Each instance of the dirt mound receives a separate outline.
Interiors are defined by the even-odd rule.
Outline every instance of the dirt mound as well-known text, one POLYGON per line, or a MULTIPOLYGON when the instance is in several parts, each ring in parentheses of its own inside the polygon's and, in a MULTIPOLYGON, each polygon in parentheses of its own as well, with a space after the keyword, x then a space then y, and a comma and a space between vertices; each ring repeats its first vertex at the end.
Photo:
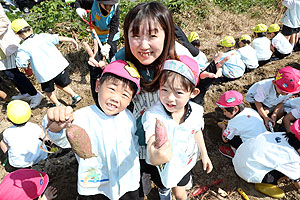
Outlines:
MULTIPOLYGON (((229 197, 224 199, 230 199, 234 200, 241 199, 241 197, 236 190, 240 186, 251 199, 261 199, 265 200, 272 199, 255 191, 253 184, 249 184, 242 180, 235 174, 231 160, 222 156, 218 151, 218 146, 223 144, 221 140, 221 130, 216 126, 216 122, 222 119, 222 114, 218 109, 215 111, 216 105, 215 103, 222 93, 228 90, 236 90, 245 95, 248 89, 253 83, 266 78, 274 77, 276 71, 284 66, 289 65, 300 69, 300 51, 282 60, 273 62, 246 74, 241 78, 237 80, 212 86, 205 96, 205 129, 203 131, 208 152, 214 166, 214 170, 208 176, 202 169, 202 163, 198 162, 193 173, 194 188, 200 185, 208 185, 220 178, 224 181, 203 194, 192 199, 223 199, 215 195, 219 187, 229 193, 229 197)), ((209 17, 198 25, 193 14, 185 15, 184 13, 181 20, 184 24, 183 29, 187 34, 195 30, 200 36, 202 49, 210 60, 219 50, 216 46, 223 37, 229 35, 237 38, 244 34, 252 35, 251 28, 258 23, 264 23, 270 25, 279 14, 270 10, 266 10, 263 15, 253 18, 250 15, 242 14, 237 15, 227 12, 222 11, 216 7, 211 10, 209 17)), ((40 163, 35 169, 43 170, 49 174, 50 180, 50 184, 58 188, 58 200, 76 199, 77 191, 77 163, 72 151, 70 152, 61 152, 61 154, 52 156, 47 160, 40 163)), ((58 47, 66 56, 70 63, 69 70, 73 82, 70 86, 84 98, 74 109, 76 110, 82 107, 93 104, 93 102, 90 91, 89 76, 87 68, 87 56, 84 51, 74 52, 69 44, 62 44, 58 47)), ((39 124, 46 113, 49 106, 49 101, 44 98, 39 108, 33 109, 31 121, 39 124)), ((285 190, 287 195, 284 199, 300 199, 300 191, 295 189, 289 181, 280 185, 285 190)), ((0 73, 3 78, 0 88, 8 92, 9 97, 18 93, 10 82, 0 73)), ((71 102, 71 99, 59 90, 56 90, 57 96, 61 102, 68 106, 71 102)), ((0 132, 1 132, 11 125, 6 119, 5 115, 3 112, 0 116, 1 123, 0 132)), ((158 199, 154 189, 147 199, 158 199)), ((41 91, 41 88, 33 76, 31 79, 37 89, 41 91)), ((0 166, 0 181, 6 173, 2 166, 0 166)), ((4 106, 3 102, 0 102, 0 110, 4 106)))

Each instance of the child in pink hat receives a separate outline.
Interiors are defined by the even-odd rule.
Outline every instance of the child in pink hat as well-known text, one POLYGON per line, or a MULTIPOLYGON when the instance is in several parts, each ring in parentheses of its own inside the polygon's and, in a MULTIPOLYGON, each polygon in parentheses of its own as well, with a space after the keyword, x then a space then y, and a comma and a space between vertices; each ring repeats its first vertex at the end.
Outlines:
POLYGON ((48 121, 53 121, 48 130, 48 135, 55 134, 54 142, 66 140, 66 130, 61 128, 71 123, 84 129, 89 137, 91 142, 91 150, 95 157, 84 159, 75 154, 79 164, 78 169, 78 177, 77 188, 79 195, 77 200, 88 199, 92 196, 93 199, 139 199, 140 175, 140 167, 138 150, 139 148, 138 142, 135 134, 136 130, 136 121, 133 115, 127 108, 135 94, 140 93, 140 76, 137 70, 132 63, 120 60, 117 60, 107 65, 104 69, 101 77, 97 79, 95 90, 98 94, 98 100, 95 105, 88 106, 80 109, 73 113, 72 107, 57 107, 48 110, 48 121))
POLYGON ((249 89, 246 95, 246 99, 250 104, 253 109, 257 110, 260 115, 264 120, 265 125, 269 130, 269 122, 271 122, 273 127, 275 125, 276 121, 282 117, 284 113, 284 103, 294 94, 298 93, 300 90, 300 71, 294 68, 288 66, 279 70, 276 74, 275 78, 266 79, 258 82, 252 85, 249 89))
POLYGON ((39 200, 51 200, 57 197, 56 193, 57 189, 51 186, 46 189, 49 181, 49 177, 46 173, 37 171, 32 169, 20 169, 6 175, 2 181, 0 185, 0 200, 30 200, 35 199, 39 197, 39 200), (43 196, 40 195, 45 191, 43 196))
POLYGON ((232 147, 222 146, 219 147, 219 151, 225 156, 232 158, 234 155, 234 151, 244 142, 248 139, 255 137, 261 133, 265 132, 266 130, 264 123, 262 119, 256 111, 251 108, 246 108, 243 102, 243 95, 237 91, 231 90, 222 94, 217 103, 216 103, 221 109, 228 120, 218 123, 218 127, 222 128, 222 139, 225 143, 229 143, 232 147))
POLYGON ((202 134, 202 130, 204 126, 203 113, 203 107, 189 100, 199 94, 199 90, 196 86, 199 80, 199 69, 198 64, 194 59, 184 55, 180 55, 176 60, 168 60, 164 63, 164 67, 160 79, 159 101, 158 101, 146 111, 142 117, 142 121, 145 132, 145 136, 147 144, 147 158, 146 160, 153 175, 158 173, 160 177, 151 176, 154 182, 165 194, 169 200, 171 187, 176 199, 184 199, 187 197, 186 188, 191 179, 191 171, 198 159, 200 153, 203 165, 203 169, 210 173, 213 167, 207 152, 202 134), (155 129, 156 119, 159 119, 166 127, 167 136, 169 140, 159 148, 154 147, 155 139, 155 129))

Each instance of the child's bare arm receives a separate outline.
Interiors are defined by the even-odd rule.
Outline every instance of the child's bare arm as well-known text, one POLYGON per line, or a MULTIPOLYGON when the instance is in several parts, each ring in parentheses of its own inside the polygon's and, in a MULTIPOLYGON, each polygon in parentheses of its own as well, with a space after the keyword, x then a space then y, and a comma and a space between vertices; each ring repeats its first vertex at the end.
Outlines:
POLYGON ((58 36, 58 40, 64 42, 72 42, 75 48, 78 50, 78 43, 72 38, 60 36, 58 36))
POLYGON ((98 51, 98 44, 96 39, 94 39, 94 41, 93 51, 90 47, 86 42, 83 42, 83 44, 89 56, 89 59, 88 64, 94 67, 99 67, 103 69, 104 69, 105 65, 105 62, 101 60, 98 62, 95 58, 96 55, 98 51))
POLYGON ((154 135, 150 137, 147 144, 147 155, 149 160, 151 164, 156 166, 159 165, 169 162, 172 159, 173 155, 172 151, 172 147, 169 141, 169 140, 158 149, 156 149, 154 145, 155 141, 155 137, 154 135))
POLYGON ((213 167, 212 163, 207 153, 207 152, 203 136, 202 131, 197 131, 195 134, 195 139, 197 144, 200 151, 202 161, 203 165, 203 170, 207 171, 207 173, 210 173, 212 171, 213 167))
POLYGON ((0 143, 0 147, 4 154, 5 153, 6 153, 8 149, 8 147, 7 142, 6 144, 3 140, 3 138, 0 143))
POLYGON ((270 48, 270 49, 274 54, 275 50, 275 49, 271 43, 270 48))
POLYGON ((291 121, 297 120, 296 119, 292 114, 291 112, 289 113, 285 116, 284 115, 283 122, 284 126, 287 132, 290 132, 290 129, 291 121))
POLYGON ((268 117, 268 113, 265 112, 267 111, 265 111, 261 102, 255 101, 255 105, 256 107, 258 112, 263 119, 266 127, 268 128, 266 129, 270 129, 268 127, 268 122, 271 121, 272 121, 271 118, 268 117))
POLYGON ((215 78, 215 74, 205 71, 203 71, 200 75, 200 79, 211 78, 215 78))
POLYGON ((73 111, 72 107, 68 106, 67 107, 63 106, 58 107, 50 108, 47 113, 48 120, 48 124, 47 126, 51 132, 59 132, 63 129, 67 127, 73 120, 73 111))
POLYGON ((274 127, 275 125, 277 118, 280 118, 282 116, 281 113, 283 111, 284 103, 279 103, 274 109, 273 114, 272 112, 271 118, 273 125, 274 127))

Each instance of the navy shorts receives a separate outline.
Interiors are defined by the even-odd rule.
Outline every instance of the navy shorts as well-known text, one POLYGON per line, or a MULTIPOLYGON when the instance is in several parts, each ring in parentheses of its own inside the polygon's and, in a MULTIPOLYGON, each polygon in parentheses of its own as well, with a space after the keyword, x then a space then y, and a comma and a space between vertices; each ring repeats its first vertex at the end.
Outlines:
POLYGON ((264 177, 262 181, 262 183, 274 184, 277 185, 278 180, 286 175, 284 175, 284 174, 276 170, 271 170, 273 171, 268 172, 264 177))
MULTIPOLYGON (((166 188, 162 183, 159 173, 158 168, 155 166, 148 164, 145 160, 141 159, 140 160, 141 170, 142 174, 144 172, 150 174, 151 174, 151 179, 155 184, 155 185, 161 189, 165 189, 166 188)), ((190 178, 192 173, 190 170, 179 182, 177 185, 178 186, 186 186, 190 180, 190 178)))
POLYGON ((72 81, 69 76, 68 72, 65 70, 64 70, 54 78, 47 82, 41 83, 42 90, 45 92, 52 92, 56 89, 54 89, 54 84, 55 84, 61 87, 65 87, 71 83, 72 81))
POLYGON ((282 31, 281 31, 284 36, 289 36, 295 33, 299 33, 300 31, 300 27, 296 28, 291 28, 287 26, 283 25, 282 31))

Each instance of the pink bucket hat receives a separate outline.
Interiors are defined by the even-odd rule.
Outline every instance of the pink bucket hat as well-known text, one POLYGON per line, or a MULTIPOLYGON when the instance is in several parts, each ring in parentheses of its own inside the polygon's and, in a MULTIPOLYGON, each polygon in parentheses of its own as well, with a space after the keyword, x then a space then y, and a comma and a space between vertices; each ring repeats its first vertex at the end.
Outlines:
POLYGON ((39 172, 35 170, 31 169, 20 169, 6 175, 2 181, 0 185, 0 200, 30 200, 34 199, 38 197, 43 193, 46 188, 49 181, 49 178, 47 174, 43 172, 39 172))
POLYGON ((177 59, 178 60, 169 60, 165 61, 163 70, 169 70, 177 73, 185 77, 192 82, 195 86, 198 84, 199 76, 200 72, 198 64, 194 59, 188 56, 184 55, 180 55, 177 59))
POLYGON ((295 134, 295 135, 300 142, 300 119, 297 119, 290 127, 290 131, 295 134))
POLYGON ((106 73, 111 73, 121 77, 129 80, 133 82, 137 85, 138 90, 136 94, 139 94, 141 89, 140 86, 140 75, 138 71, 134 65, 131 62, 127 61, 119 60, 117 60, 107 65, 104 69, 102 75, 106 73))
POLYGON ((216 102, 217 105, 221 107, 233 107, 239 105, 243 103, 243 98, 242 94, 236 91, 232 90, 231 90, 222 94, 218 102, 216 102))
POLYGON ((300 92, 300 71, 296 69, 289 66, 286 66, 278 71, 275 80, 276 84, 279 89, 286 93, 290 93, 293 94, 300 92))

